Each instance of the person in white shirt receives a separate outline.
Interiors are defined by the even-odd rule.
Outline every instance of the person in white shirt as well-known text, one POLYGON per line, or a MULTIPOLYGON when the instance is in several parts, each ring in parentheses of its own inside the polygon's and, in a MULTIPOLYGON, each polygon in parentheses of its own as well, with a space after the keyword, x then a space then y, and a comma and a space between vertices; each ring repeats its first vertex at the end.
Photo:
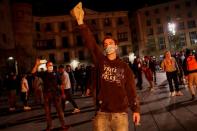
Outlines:
POLYGON ((24 110, 32 110, 30 109, 32 108, 27 105, 28 95, 29 88, 27 79, 26 78, 27 75, 25 74, 22 75, 21 84, 21 99, 23 102, 24 106, 24 110))
POLYGON ((61 89, 64 90, 65 94, 65 98, 62 98, 62 108, 64 112, 65 108, 65 101, 68 101, 73 105, 74 109, 72 113, 79 113, 80 111, 80 110, 77 105, 75 101, 73 100, 70 92, 71 86, 70 79, 68 74, 65 70, 63 65, 60 65, 59 68, 60 77, 61 81, 61 89))

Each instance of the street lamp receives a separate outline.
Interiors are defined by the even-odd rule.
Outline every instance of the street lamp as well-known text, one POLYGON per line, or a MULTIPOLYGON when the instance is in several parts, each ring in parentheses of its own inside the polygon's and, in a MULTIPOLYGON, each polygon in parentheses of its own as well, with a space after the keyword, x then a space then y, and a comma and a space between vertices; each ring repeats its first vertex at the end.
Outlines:
POLYGON ((171 46, 170 44, 171 42, 173 46, 172 47, 175 47, 175 43, 173 42, 175 38, 174 38, 176 34, 176 24, 173 22, 172 22, 168 23, 169 39, 169 46, 171 50, 171 46))
POLYGON ((168 23, 168 28, 169 32, 171 35, 175 35, 176 33, 176 24, 172 22, 170 23, 168 23))
POLYGON ((73 70, 74 68, 75 70, 76 66, 77 68, 80 62, 79 61, 74 59, 75 60, 72 60, 70 64, 73 70))
POLYGON ((17 62, 14 57, 11 56, 7 58, 7 66, 8 72, 13 72, 17 74, 18 74, 18 69, 17 62))

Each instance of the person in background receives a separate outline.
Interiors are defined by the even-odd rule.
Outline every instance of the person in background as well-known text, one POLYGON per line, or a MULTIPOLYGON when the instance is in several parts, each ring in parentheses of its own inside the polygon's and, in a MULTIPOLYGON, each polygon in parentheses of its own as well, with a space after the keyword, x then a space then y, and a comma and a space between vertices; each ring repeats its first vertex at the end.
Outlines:
POLYGON ((174 57, 172 57, 170 51, 166 51, 164 55, 165 57, 162 62, 161 65, 162 69, 166 72, 167 79, 169 84, 170 91, 170 95, 173 96, 181 96, 184 94, 180 91, 179 86, 177 73, 178 71, 178 66, 174 57), (175 92, 174 90, 173 83, 171 82, 174 82, 175 88, 175 92))
POLYGON ((64 90, 65 96, 65 98, 62 98, 62 108, 64 112, 65 108, 65 103, 66 99, 68 101, 73 105, 74 109, 72 113, 79 113, 80 111, 80 110, 77 105, 75 101, 73 100, 70 92, 71 86, 70 79, 68 74, 65 70, 63 65, 60 65, 59 68, 60 77, 61 81, 61 85, 60 85, 62 90, 64 90))
POLYGON ((71 90, 73 96, 75 92, 76 81, 73 70, 72 69, 70 65, 66 65, 66 71, 69 75, 70 80, 71 84, 71 90))
POLYGON ((154 84, 157 84, 156 80, 157 82, 156 69, 156 59, 152 56, 151 55, 149 62, 149 68, 151 69, 153 76, 154 84))
POLYGON ((153 73, 150 67, 150 61, 148 56, 145 56, 144 59, 143 66, 142 64, 142 69, 144 72, 146 78, 149 83, 150 87, 149 85, 149 90, 152 91, 153 91, 154 86, 153 77, 153 73))
POLYGON ((134 60, 133 67, 134 71, 135 69, 135 74, 137 79, 137 83, 136 85, 141 91, 143 87, 142 86, 143 81, 142 78, 142 63, 140 57, 138 57, 134 60))
POLYGON ((61 107, 61 98, 65 98, 64 90, 59 89, 58 83, 59 79, 56 72, 53 71, 53 63, 49 61, 46 64, 47 71, 45 72, 37 72, 38 66, 41 64, 40 61, 40 59, 37 59, 35 65, 32 70, 32 74, 37 73, 38 77, 41 77, 43 81, 43 87, 44 105, 45 113, 46 117, 47 125, 46 131, 50 131, 53 129, 52 125, 51 108, 51 104, 53 103, 55 107, 61 124, 61 128, 64 130, 66 130, 70 127, 65 125, 64 114, 64 113, 61 107))
POLYGON ((128 117, 128 107, 130 106, 133 113, 133 121, 137 126, 140 121, 139 105, 138 96, 137 98, 134 76, 129 66, 119 58, 116 51, 118 47, 117 45, 117 41, 110 36, 106 36, 103 41, 103 45, 106 56, 103 53, 96 42, 93 34, 88 27, 84 22, 84 12, 82 8, 82 4, 80 1, 71 11, 71 15, 75 18, 79 26, 80 32, 84 41, 86 48, 88 48, 93 58, 94 65, 97 69, 96 80, 95 79, 96 85, 96 100, 98 104, 97 112, 94 121, 94 131, 111 131, 109 130, 118 131, 128 131, 129 124, 128 117))
POLYGON ((9 107, 9 111, 15 111, 16 109, 16 94, 18 86, 18 83, 16 73, 15 75, 12 71, 8 76, 7 81, 6 79, 6 84, 8 92, 8 97, 9 107))
POLYGON ((24 107, 24 109, 25 111, 30 110, 31 110, 31 107, 29 107, 27 102, 28 100, 29 91, 29 87, 28 82, 26 76, 27 78, 27 74, 23 74, 22 76, 21 83, 21 99, 23 103, 24 107))
POLYGON ((86 86, 87 80, 87 74, 86 69, 84 64, 83 63, 80 67, 79 72, 79 83, 81 90, 81 96, 84 97, 85 95, 86 86))
POLYGON ((190 49, 187 49, 186 52, 186 56, 185 60, 183 64, 184 74, 185 76, 188 80, 188 86, 192 97, 191 100, 195 100, 195 95, 196 93, 195 92, 194 87, 195 85, 197 89, 197 56, 194 55, 190 49))
POLYGON ((41 78, 37 76, 35 75, 37 74, 34 74, 34 78, 32 83, 32 87, 34 91, 35 103, 36 104, 41 104, 42 106, 43 102, 43 92, 42 94, 43 86, 43 82, 41 78))

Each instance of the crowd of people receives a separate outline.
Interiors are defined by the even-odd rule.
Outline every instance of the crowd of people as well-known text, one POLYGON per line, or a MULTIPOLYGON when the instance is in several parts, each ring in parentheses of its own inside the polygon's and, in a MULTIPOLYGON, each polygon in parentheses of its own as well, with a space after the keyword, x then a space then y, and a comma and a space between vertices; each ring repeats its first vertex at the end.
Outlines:
POLYGON ((38 68, 41 63, 39 58, 37 59, 30 75, 24 74, 17 77, 15 73, 10 73, 5 82, 8 91, 9 111, 16 111, 16 97, 20 91, 21 100, 23 104, 23 109, 26 111, 31 109, 28 103, 28 99, 31 94, 33 95, 35 104, 43 105, 45 111, 47 124, 46 130, 50 131, 52 128, 51 107, 52 103, 56 109, 61 125, 62 129, 68 130, 68 128, 65 124, 64 116, 65 104, 67 100, 72 104, 74 109, 72 113, 79 113, 81 110, 73 98, 73 95, 80 95, 81 97, 88 96, 92 94, 94 97, 96 108, 96 112, 93 124, 95 131, 121 130, 128 131, 128 106, 132 110, 133 116, 133 121, 135 125, 140 125, 140 107, 139 100, 136 89, 143 90, 143 73, 149 84, 148 90, 151 92, 156 88, 157 82, 157 71, 161 69, 166 72, 166 76, 169 84, 170 97, 184 95, 180 90, 179 85, 186 85, 187 83, 191 94, 191 100, 195 99, 195 94, 194 86, 197 86, 197 55, 192 50, 186 49, 185 51, 177 52, 171 56, 171 51, 165 51, 163 59, 159 61, 153 56, 144 56, 143 58, 137 57, 133 63, 126 60, 121 60, 117 54, 118 43, 112 36, 106 36, 103 41, 104 55, 98 46, 91 31, 84 22, 84 14, 81 1, 71 10, 71 15, 75 18, 78 24, 81 35, 84 40, 84 44, 89 50, 92 56, 93 64, 95 66, 86 66, 82 64, 78 67, 74 69, 69 65, 59 65, 59 67, 54 66, 52 62, 48 61, 46 64, 47 71, 38 72, 38 68))

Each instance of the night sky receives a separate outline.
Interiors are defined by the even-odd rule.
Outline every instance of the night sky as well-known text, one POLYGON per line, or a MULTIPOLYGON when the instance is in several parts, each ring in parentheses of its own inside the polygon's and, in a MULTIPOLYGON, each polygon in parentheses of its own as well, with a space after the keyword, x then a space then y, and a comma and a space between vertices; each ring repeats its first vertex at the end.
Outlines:
MULTIPOLYGON (((133 11, 139 8, 141 8, 145 6, 146 5, 152 5, 161 3, 166 2, 171 0, 82 0, 83 4, 83 8, 84 7, 98 11, 118 11, 122 10, 133 11)), ((36 15, 40 16, 51 15, 60 15, 68 13, 65 9, 65 2, 63 2, 67 0, 13 0, 16 1, 28 1, 32 3, 33 7, 33 14, 36 15)))

